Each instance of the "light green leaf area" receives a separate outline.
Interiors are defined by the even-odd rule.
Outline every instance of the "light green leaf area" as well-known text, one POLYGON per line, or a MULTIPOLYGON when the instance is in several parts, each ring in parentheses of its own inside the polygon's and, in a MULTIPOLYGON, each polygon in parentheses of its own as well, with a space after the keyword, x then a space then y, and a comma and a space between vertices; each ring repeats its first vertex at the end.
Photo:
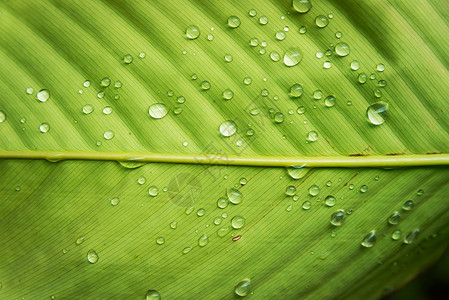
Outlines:
POLYGON ((342 159, 376 156, 382 159, 412 155, 446 157, 449 152, 449 58, 449 8, 441 1, 314 1, 311 10, 303 15, 293 9, 291 1, 142 1, 93 0, 89 1, 0 0, 0 81, 3 87, 0 99, 0 290, 1 299, 150 299, 151 293, 165 299, 237 299, 235 288, 241 281, 250 280, 246 298, 313 299, 376 299, 406 284, 444 252, 449 240, 448 166, 428 166, 408 168, 337 168, 330 163, 326 168, 268 168, 268 159, 288 157, 342 159), (88 161, 92 152, 167 155, 166 163, 88 161), (383 125, 374 125, 366 118, 367 107, 381 100, 389 105, 383 125), (31 151, 57 151, 77 156, 77 160, 54 162, 32 159, 31 151), (260 167, 214 165, 217 154, 249 161, 258 156, 260 167), (168 153, 211 158, 208 165, 169 163, 168 153), (286 67, 282 57, 290 48, 299 48, 303 58, 296 66, 286 67), (350 54, 341 58, 334 49, 340 41, 349 44, 350 54), (198 27, 201 33, 197 39, 187 39, 185 32, 190 24, 198 27), (332 215, 342 209, 346 215, 340 227, 332 225, 332 215), (314 19, 319 15, 328 16, 329 26, 318 28, 314 19), (241 23, 236 29, 226 25, 229 16, 237 16, 241 23), (235 122, 237 131, 219 129, 226 120, 235 122), (302 84, 303 94, 295 98, 290 89, 295 84, 302 84), (362 241, 374 229, 376 242, 362 241), (333 106, 325 100, 330 94, 336 98, 333 106), (50 98, 37 94, 48 89, 50 98), (100 83, 106 78, 111 79, 108 87, 100 83), (235 189, 232 199, 228 200, 229 189, 235 189), (205 80, 210 83, 210 89, 203 89, 205 80), (400 220, 389 217, 398 211, 400 220), (269 23, 259 24, 265 15, 269 23), (322 98, 313 95, 319 89, 322 98))

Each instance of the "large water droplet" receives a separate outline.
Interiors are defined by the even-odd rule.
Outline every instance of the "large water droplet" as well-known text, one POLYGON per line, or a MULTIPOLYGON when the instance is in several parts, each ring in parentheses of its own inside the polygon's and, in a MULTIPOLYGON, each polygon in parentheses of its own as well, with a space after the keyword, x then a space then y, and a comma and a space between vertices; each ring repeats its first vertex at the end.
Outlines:
POLYGON ((399 240, 401 238, 402 234, 403 233, 399 230, 396 230, 392 233, 391 238, 394 240, 399 240))
POLYGON ((338 210, 331 215, 331 218, 330 223, 335 226, 341 226, 345 220, 345 214, 344 210, 340 209, 341 210, 338 210))
POLYGON ((239 229, 243 227, 245 223, 245 219, 243 217, 239 216, 232 217, 231 224, 234 229, 239 229))
POLYGON ((161 300, 161 296, 160 293, 155 290, 148 290, 145 297, 145 300, 161 300))
POLYGON ((278 31, 275 33, 275 37, 276 39, 281 41, 285 39, 286 37, 286 35, 284 31, 278 31))
POLYGON ((315 20, 316 25, 320 28, 322 28, 326 27, 329 23, 329 21, 327 17, 323 15, 320 15, 316 17, 315 20))
POLYGON ((257 15, 257 11, 254 9, 250 9, 248 13, 250 17, 253 17, 257 15))
POLYGON ((225 121, 220 125, 219 130, 222 135, 227 137, 231 136, 235 134, 237 130, 237 126, 235 122, 232 120, 229 120, 225 121))
POLYGON ((163 237, 160 237, 156 238, 156 243, 159 245, 163 245, 165 242, 165 238, 163 237))
POLYGON ((394 225, 395 225, 399 224, 400 220, 400 213, 397 211, 396 211, 391 215, 389 216, 388 220, 389 224, 394 225))
POLYGON ((336 203, 336 198, 334 196, 330 195, 328 195, 325 199, 325 204, 330 207, 334 206, 336 203))
POLYGON ((199 37, 200 35, 200 31, 198 27, 194 25, 191 25, 187 27, 185 33, 187 38, 190 39, 195 39, 199 37))
POLYGON ((339 56, 343 57, 349 55, 350 51, 349 45, 348 44, 343 42, 340 42, 335 45, 335 53, 339 56))
POLYGON ((89 263, 94 264, 99 260, 99 257, 95 250, 92 249, 87 252, 87 259, 89 263))
POLYGON ((242 201, 242 194, 239 190, 232 188, 228 188, 227 191, 227 195, 230 202, 237 205, 238 204, 242 201))
POLYGON ((240 26, 241 22, 239 18, 236 16, 230 16, 227 21, 228 26, 232 28, 236 28, 240 26))
POLYGON ((284 121, 284 117, 283 113, 279 112, 275 113, 274 117, 274 121, 277 123, 282 123, 284 121))
POLYGON ((242 297, 247 296, 251 288, 251 281, 249 278, 245 278, 235 286, 234 290, 235 294, 242 297))
POLYGON ((228 100, 232 99, 234 95, 233 91, 229 89, 227 89, 223 91, 222 95, 223 99, 228 100))
POLYGON ((317 141, 318 139, 318 133, 315 131, 310 131, 307 136, 307 140, 313 142, 317 141))
POLYGON ((312 7, 312 5, 311 0, 293 0, 293 7, 297 12, 302 13, 307 13, 312 7))
POLYGON ((309 187, 308 191, 311 196, 315 196, 319 194, 320 190, 320 189, 317 185, 313 185, 309 187))
POLYGON ((201 84, 201 89, 204 90, 209 90, 211 87, 211 83, 208 81, 203 81, 201 84))
POLYGON ((377 231, 373 230, 365 236, 361 242, 361 245, 364 247, 369 248, 373 247, 377 239, 376 236, 376 232, 377 231))
POLYGON ((6 116, 5 112, 1 111, 0 112, 0 123, 2 123, 6 120, 6 116))
POLYGON ((288 196, 293 196, 296 192, 296 187, 292 185, 290 185, 286 187, 285 194, 288 196))
POLYGON ((46 102, 50 97, 50 91, 46 89, 43 89, 38 92, 37 91, 36 98, 41 102, 46 102))
POLYGON ((261 16, 259 19, 259 24, 264 25, 266 25, 268 22, 268 17, 264 16, 261 16))
POLYGON ((294 179, 298 179, 302 178, 307 174, 310 169, 309 168, 305 168, 304 165, 302 166, 296 166, 288 167, 287 170, 288 174, 294 179))
POLYGON ((374 125, 380 125, 384 123, 387 117, 387 113, 389 105, 386 103, 381 101, 371 105, 367 108, 366 115, 367 118, 370 123, 374 125))
POLYGON ((326 97, 324 101, 327 108, 328 107, 333 107, 335 105, 336 99, 334 95, 330 95, 326 97))
POLYGON ((311 207, 311 202, 309 201, 305 201, 302 206, 303 209, 305 210, 309 210, 311 207))
POLYGON ((115 206, 119 204, 120 202, 119 198, 117 197, 115 197, 111 199, 110 202, 112 206, 115 206))
POLYGON ((419 229, 416 229, 412 231, 408 234, 407 235, 404 239, 404 243, 407 244, 412 244, 418 235, 420 231, 419 229))
POLYGON ((290 96, 296 98, 300 97, 303 93, 303 88, 301 84, 295 84, 291 86, 290 91, 290 96))
POLYGON ((89 114, 93 112, 94 110, 93 106, 89 104, 87 104, 83 106, 82 110, 84 114, 89 114))
POLYGON ((49 123, 45 123, 47 122, 43 123, 39 126, 39 128, 40 132, 45 133, 46 133, 50 130, 50 126, 49 123))
POLYGON ((108 129, 105 133, 104 131, 104 135, 103 135, 106 140, 112 140, 110 139, 114 138, 115 135, 113 131, 109 130, 108 129))
POLYGON ((159 191, 157 187, 155 186, 150 186, 148 190, 149 195, 153 197, 157 196, 159 191))
POLYGON ((294 66, 298 64, 302 59, 302 54, 299 48, 291 48, 287 50, 284 55, 284 64, 287 66, 294 66))
POLYGON ((218 199, 217 202, 217 206, 222 209, 226 208, 228 204, 228 199, 222 197, 218 199))
POLYGON ((198 245, 201 247, 203 247, 207 245, 209 241, 208 237, 206 233, 204 233, 198 240, 198 245))
POLYGON ((412 200, 408 200, 403 204, 402 209, 408 211, 412 209, 414 205, 414 202, 412 200))
POLYGON ((160 119, 166 116, 168 112, 168 109, 166 105, 162 103, 154 103, 156 104, 152 104, 149 108, 149 113, 152 118, 156 119, 160 119))
POLYGON ((111 79, 109 77, 105 77, 101 79, 100 84, 103 87, 108 87, 111 83, 111 79))
POLYGON ((126 54, 123 58, 123 60, 125 64, 129 64, 132 63, 133 59, 132 55, 128 54, 126 54))

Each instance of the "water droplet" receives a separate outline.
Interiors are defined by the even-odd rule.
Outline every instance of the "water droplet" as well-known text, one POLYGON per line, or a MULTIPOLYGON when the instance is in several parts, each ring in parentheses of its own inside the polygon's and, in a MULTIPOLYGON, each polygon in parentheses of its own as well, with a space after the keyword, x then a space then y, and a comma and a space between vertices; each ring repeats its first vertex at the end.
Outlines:
POLYGON ((111 79, 109 77, 105 77, 101 79, 100 84, 103 87, 108 87, 111 83, 111 79))
POLYGON ((235 122, 232 120, 229 120, 225 121, 220 125, 219 130, 222 135, 227 137, 231 136, 235 134, 237 130, 237 126, 235 122))
POLYGON ((140 59, 142 59, 146 57, 146 56, 145 52, 140 52, 138 55, 140 59))
POLYGON ((104 131, 104 135, 103 135, 106 140, 112 140, 110 139, 114 138, 115 135, 114 135, 113 131, 109 130, 108 129, 105 133, 104 131))
POLYGON ((372 75, 371 73, 369 78, 372 80, 374 80, 376 78, 376 74, 372 73, 372 75))
POLYGON ((93 106, 89 104, 85 104, 87 105, 83 106, 82 110, 84 114, 87 114, 85 115, 92 113, 94 110, 93 106))
POLYGON ((377 85, 380 87, 385 87, 387 84, 388 83, 384 80, 379 80, 377 85))
POLYGON ((368 186, 366 185, 362 185, 360 189, 361 194, 362 193, 364 193, 368 190, 368 186))
POLYGON ((81 237, 77 239, 75 243, 77 244, 75 245, 79 245, 83 243, 84 241, 84 237, 81 237))
POLYGON ((42 123, 39 127, 40 132, 43 133, 47 133, 50 129, 50 125, 47 123, 42 123))
POLYGON ((193 80, 197 80, 198 78, 197 73, 196 75, 195 73, 191 75, 191 79, 193 80))
POLYGON ((221 218, 217 217, 214 219, 214 224, 217 225, 217 226, 221 224, 222 220, 221 218))
POLYGON ((201 247, 203 247, 207 245, 209 241, 208 237, 205 232, 198 240, 198 245, 201 247))
POLYGON ((416 229, 412 231, 404 238, 404 244, 412 244, 418 235, 420 231, 419 229, 416 229))
POLYGON ((205 212, 205 210, 201 208, 202 209, 198 209, 197 212, 197 216, 201 217, 204 216, 205 212))
POLYGON ((137 181, 138 183, 138 184, 142 185, 146 182, 146 178, 142 176, 143 177, 139 177, 137 181))
POLYGON ((341 209, 339 209, 331 215, 330 223, 335 226, 340 226, 344 223, 345 219, 345 211, 341 209))
POLYGON ((325 204, 330 207, 334 206, 336 203, 336 198, 334 196, 330 195, 328 195, 325 199, 325 204))
POLYGON ((189 247, 185 247, 182 251, 184 255, 185 254, 189 253, 192 249, 192 247, 191 246, 187 246, 189 247))
POLYGON ((397 211, 396 211, 391 215, 390 215, 388 219, 388 223, 392 225, 398 225, 400 221, 400 219, 401 217, 399 212, 397 211))
POLYGON ((4 111, 0 111, 0 123, 3 123, 6 119, 6 113, 4 111))
POLYGON ((107 115, 111 114, 113 110, 112 107, 108 106, 106 106, 105 108, 104 106, 103 112, 106 116, 107 115))
POLYGON ((350 66, 352 70, 358 70, 360 67, 360 65, 358 61, 354 60, 355 61, 352 61, 350 66))
POLYGON ((326 97, 324 101, 327 108, 328 107, 333 107, 335 105, 336 99, 334 95, 330 95, 326 97))
POLYGON ((166 116, 168 112, 168 110, 167 106, 163 103, 154 103, 156 104, 152 104, 149 108, 149 113, 152 118, 156 119, 160 119, 166 116))
POLYGON ((318 133, 315 131, 310 131, 307 136, 307 140, 313 142, 317 141, 318 139, 318 133))
POLYGON ((300 114, 304 114, 306 110, 304 106, 299 106, 297 109, 297 113, 300 114))
POLYGON ((163 237, 160 237, 156 238, 156 243, 159 245, 163 245, 165 242, 165 238, 163 237))
POLYGON ((308 191, 311 196, 315 196, 319 194, 320 190, 320 189, 317 185, 313 185, 309 187, 308 191))
POLYGON ((376 67, 377 71, 382 72, 385 70, 385 65, 384 65, 381 63, 379 63, 376 67))
POLYGON ((367 75, 364 73, 360 73, 358 76, 358 82, 362 84, 366 83, 367 79, 367 75))
POLYGON ((249 77, 245 77, 243 81, 245 85, 248 85, 252 83, 252 79, 249 77))
POLYGON ((88 80, 86 80, 83 84, 83 86, 87 88, 91 86, 91 82, 88 80))
POLYGON ((103 91, 99 91, 97 94, 97 98, 101 99, 104 98, 105 94, 105 92, 103 91))
POLYGON ((203 81, 201 84, 201 89, 205 90, 209 90, 211 87, 211 85, 209 81, 203 81))
POLYGON ((353 190, 355 186, 354 184, 351 184, 348 186, 349 190, 353 190))
POLYGON ((381 90, 377 89, 373 91, 373 93, 376 98, 378 98, 382 97, 382 93, 381 90))
POLYGON ((22 190, 21 189, 21 187, 20 186, 16 186, 15 190, 18 191, 22 190))
POLYGON ((228 188, 227 191, 227 196, 230 202, 236 205, 240 203, 241 202, 243 197, 241 192, 239 190, 232 188, 228 188))
POLYGON ((46 89, 44 89, 40 90, 36 95, 36 98, 41 102, 46 102, 50 97, 50 91, 46 89))
POLYGON ((217 235, 220 237, 224 237, 229 231, 229 227, 224 227, 226 228, 221 228, 217 231, 217 235))
POLYGON ((310 169, 303 166, 291 166, 293 167, 288 167, 287 170, 288 174, 294 179, 298 179, 302 178, 307 174, 310 169))
POLYGON ((117 197, 115 197, 111 199, 110 202, 112 206, 115 206, 119 204, 120 202, 119 198, 117 197))
POLYGON ((306 13, 312 8, 312 4, 311 0, 293 0, 293 7, 297 12, 302 13, 306 13))
POLYGON ((297 84, 292 85, 290 89, 290 97, 298 98, 299 97, 303 94, 303 89, 302 85, 297 83, 297 84))
POLYGON ((262 55, 266 53, 266 50, 264 49, 260 49, 259 51, 259 55, 260 54, 262 55))
POLYGON ((264 16, 261 16, 259 19, 259 23, 262 25, 266 25, 268 22, 268 17, 264 16))
POLYGON ((252 128, 250 128, 246 131, 246 135, 249 136, 253 136, 255 132, 252 128))
POLYGON ((27 87, 29 88, 26 88, 26 92, 29 96, 30 95, 34 92, 34 89, 31 87, 27 87))
POLYGON ((305 201, 302 206, 303 209, 305 210, 309 210, 311 207, 311 202, 309 201, 305 201))
POLYGON ((129 64, 132 63, 133 59, 132 55, 128 54, 126 54, 123 58, 123 60, 125 64, 129 64))
POLYGON ((177 227, 177 223, 178 222, 174 221, 170 224, 170 226, 172 229, 176 229, 177 227))
POLYGON ((298 64, 302 59, 302 55, 301 51, 297 48, 291 48, 287 50, 284 55, 284 64, 287 66, 294 66, 298 64))
POLYGON ((284 31, 278 31, 275 33, 275 37, 276 39, 281 41, 285 39, 286 37, 286 35, 284 31))
POLYGON ((376 236, 376 232, 377 231, 373 230, 365 236, 361 242, 361 245, 364 247, 369 248, 373 247, 377 239, 376 236))
POLYGON ((94 264, 99 260, 99 257, 95 250, 92 249, 87 252, 87 259, 89 263, 94 264))
POLYGON ((243 178, 240 178, 239 182, 242 186, 247 184, 247 179, 245 177, 241 177, 243 178))
POLYGON ((274 119, 276 123, 282 123, 284 121, 284 117, 283 113, 279 112, 278 112, 274 115, 274 119))
POLYGON ((384 123, 387 117, 387 113, 389 106, 389 104, 381 101, 371 105, 367 108, 366 115, 367 119, 371 124, 376 125, 380 125, 384 123))
POLYGON ((251 281, 249 278, 245 278, 236 285, 234 289, 235 294, 241 297, 247 296, 251 288, 251 281))
POLYGON ((315 18, 315 22, 316 24, 319 28, 323 28, 326 27, 329 23, 329 21, 327 17, 323 15, 319 15, 315 18))
POLYGON ((408 211, 409 211, 413 208, 414 204, 415 203, 411 200, 408 200, 403 204, 402 209, 408 211))
POLYGON ((234 95, 233 91, 229 89, 227 89, 223 91, 222 95, 223 99, 228 100, 232 99, 234 95))
POLYGON ((153 197, 157 196, 159 191, 157 187, 155 186, 150 186, 148 190, 149 195, 153 197))
POLYGON ((329 180, 326 184, 326 186, 330 187, 332 184, 331 180, 330 182, 329 180))
POLYGON ((312 96, 315 97, 313 98, 318 100, 322 98, 323 92, 320 90, 315 90, 312 95, 312 96))
POLYGON ((394 240, 399 240, 401 238, 402 234, 403 233, 399 230, 396 230, 392 233, 391 238, 394 240))
POLYGON ((160 293, 155 290, 148 290, 146 294, 145 300, 161 300, 161 296, 160 293))
POLYGON ((341 57, 343 57, 349 55, 350 51, 349 45, 348 44, 343 42, 340 42, 336 44, 334 49, 336 54, 341 57))
POLYGON ((288 196, 293 196, 296 192, 296 187, 292 185, 290 185, 286 187, 285 194, 288 196))
POLYGON ((326 61, 323 63, 323 67, 326 69, 328 69, 332 67, 332 63, 330 61, 326 61))
POLYGON ((212 34, 208 34, 207 36, 207 40, 210 41, 212 41, 214 39, 214 35, 212 34))
POLYGON ((228 54, 227 53, 224 57, 225 61, 228 62, 232 62, 233 59, 232 55, 228 54))
POLYGON ((240 26, 241 24, 241 23, 240 19, 236 16, 230 16, 227 21, 228 26, 232 28, 236 28, 240 26))
POLYGON ((335 33, 336 38, 340 39, 343 35, 342 33, 338 31, 338 32, 335 33))
POLYGON ((243 227, 245 223, 245 219, 243 217, 239 216, 232 217, 231 224, 234 229, 239 229, 243 227))
POLYGON ((122 83, 121 81, 117 81, 114 83, 114 87, 117 89, 121 88, 123 84, 122 83))
POLYGON ((200 31, 198 27, 194 25, 191 25, 186 28, 185 34, 188 39, 195 39, 199 37, 200 35, 200 31))
POLYGON ((248 13, 250 17, 253 17, 257 15, 257 11, 254 9, 250 9, 248 13))
POLYGON ((424 190, 420 189, 419 191, 418 189, 417 196, 422 196, 424 194, 424 190))

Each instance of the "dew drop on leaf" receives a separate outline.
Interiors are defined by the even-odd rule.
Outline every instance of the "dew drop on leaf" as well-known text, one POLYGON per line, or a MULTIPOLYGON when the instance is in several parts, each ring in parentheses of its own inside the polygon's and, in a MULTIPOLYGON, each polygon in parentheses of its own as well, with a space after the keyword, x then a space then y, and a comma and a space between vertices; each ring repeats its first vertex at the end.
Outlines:
POLYGON ((0 111, 0 123, 3 123, 6 119, 6 113, 4 111, 0 111))
POLYGON ((237 126, 235 122, 232 120, 227 120, 222 123, 219 128, 220 133, 224 136, 227 137, 231 136, 235 134, 237 130, 237 126))
POLYGON ((93 106, 89 104, 85 104, 87 105, 84 105, 82 109, 83 113, 87 115, 88 114, 92 113, 94 110, 93 106))
POLYGON ((303 88, 301 84, 295 83, 297 84, 293 84, 290 88, 290 97, 298 98, 299 97, 303 94, 303 88))
POLYGON ((266 25, 268 22, 268 17, 264 16, 261 16, 259 19, 259 24, 264 25, 266 25))
POLYGON ((34 92, 34 89, 31 87, 27 87, 29 88, 26 88, 26 92, 29 96, 30 95, 34 92))
POLYGON ((294 66, 298 64, 302 59, 302 55, 301 51, 297 48, 290 48, 285 52, 283 61, 286 66, 294 66))
POLYGON ((170 226, 172 229, 176 229, 177 227, 177 223, 178 222, 174 221, 170 224, 170 226))
POLYGON ((400 219, 401 217, 399 212, 397 211, 396 211, 391 215, 390 215, 388 219, 388 223, 392 225, 398 225, 400 221, 400 219))
POLYGON ((38 92, 37 92, 36 96, 37 100, 39 100, 41 102, 46 102, 50 97, 50 91, 46 89, 43 89, 38 92))
POLYGON ((358 81, 361 85, 362 84, 366 83, 368 77, 367 76, 365 73, 360 73, 358 76, 358 81))
POLYGON ((305 26, 301 26, 299 29, 299 33, 301 34, 305 34, 307 31, 307 27, 305 26))
POLYGON ((119 204, 120 202, 119 198, 117 197, 115 197, 111 199, 110 202, 112 206, 115 206, 119 204))
POLYGON ((307 136, 307 140, 313 142, 317 141, 318 139, 318 133, 315 131, 310 131, 307 136))
POLYGON ((418 235, 420 231, 419 229, 415 229, 406 235, 403 242, 405 243, 403 244, 412 244, 418 235))
POLYGON ((391 238, 394 240, 399 240, 401 238, 402 234, 403 233, 399 230, 394 230, 391 236, 391 238))
POLYGON ((305 168, 303 164, 302 166, 292 166, 287 168, 287 171, 291 178, 292 177, 294 179, 298 179, 302 178, 307 174, 310 169, 309 168, 305 168))
POLYGON ((403 204, 402 209, 408 211, 409 211, 413 208, 414 204, 415 203, 411 200, 408 200, 403 204))
POLYGON ((364 247, 369 248, 373 247, 377 239, 376 235, 376 231, 374 230, 372 230, 365 236, 361 242, 361 245, 364 247))
POLYGON ((161 300, 161 296, 160 293, 155 290, 148 290, 145 297, 145 300, 161 300))
POLYGON ((344 223, 345 219, 345 214, 344 210, 340 209, 339 209, 331 215, 330 223, 335 226, 340 226, 344 223))
POLYGON ((123 61, 125 64, 129 64, 132 63, 133 59, 132 55, 128 54, 127 54, 123 57, 123 61))
POLYGON ((157 187, 155 186, 150 186, 148 190, 149 195, 153 197, 157 196, 159 191, 157 187))
POLYGON ((323 15, 318 15, 315 19, 315 25, 316 23, 317 27, 322 28, 326 27, 329 23, 329 21, 327 17, 323 15))
POLYGON ((108 115, 112 113, 112 107, 108 106, 106 106, 105 108, 104 106, 103 113, 106 115, 108 115))
POLYGON ((368 190, 368 186, 366 185, 362 185, 360 189, 361 194, 362 193, 364 193, 368 190))
POLYGON ((234 95, 233 91, 229 89, 227 89, 223 91, 222 94, 223 99, 228 100, 232 99, 234 95))
POLYGON ((274 121, 277 123, 282 123, 284 121, 284 117, 283 113, 279 112, 275 113, 274 117, 274 121))
POLYGON ((326 97, 324 101, 326 107, 333 107, 335 105, 336 99, 334 95, 330 95, 326 97))
POLYGON ((235 294, 241 297, 247 296, 251 288, 251 281, 249 278, 245 278, 236 285, 234 289, 235 294))
POLYGON ((244 226, 245 222, 245 219, 243 217, 239 216, 232 217, 231 224, 234 229, 240 229, 244 226))
POLYGON ((40 132, 42 133, 46 133, 50 130, 50 126, 49 123, 43 122, 45 123, 42 123, 39 127, 40 132))
POLYGON ((351 62, 350 66, 353 71, 354 69, 354 71, 359 69, 360 67, 360 65, 358 61, 355 60, 351 62))
POLYGON ((103 135, 106 140, 112 140, 110 139, 114 138, 115 135, 114 135, 113 131, 109 130, 108 129, 105 133, 104 131, 104 135, 103 135))
POLYGON ((334 196, 330 195, 329 195, 325 198, 325 202, 326 206, 332 207, 333 206, 336 204, 336 198, 334 196))
POLYGON ((311 0, 293 0, 293 4, 292 2, 293 7, 297 12, 302 13, 306 13, 312 8, 312 4, 311 0))
POLYGON ((313 185, 309 187, 308 191, 311 196, 315 196, 319 194, 320 190, 320 189, 317 185, 313 185))
POLYGON ((208 237, 206 233, 204 233, 198 240, 198 245, 201 247, 203 247, 207 245, 209 241, 208 237))
POLYGON ((208 81, 203 81, 201 84, 201 89, 204 90, 209 90, 211 87, 211 83, 208 81))
POLYGON ((248 13, 249 16, 251 17, 255 17, 257 15, 257 11, 254 9, 250 9, 248 13))
POLYGON ((182 251, 184 255, 185 254, 189 253, 192 249, 192 247, 191 246, 187 246, 189 247, 185 247, 182 251))
POLYGON ((157 237, 159 238, 156 238, 156 243, 159 245, 163 245, 165 242, 165 238, 161 237, 157 237))
POLYGON ((286 35, 284 31, 278 31, 275 33, 275 37, 276 39, 281 41, 285 39, 286 37, 286 35))
POLYGON ((228 204, 228 199, 227 199, 223 197, 222 197, 218 199, 217 202, 217 206, 222 209, 226 208, 228 204))
POLYGON ((146 182, 146 178, 142 176, 140 177, 139 177, 137 181, 138 183, 138 184, 142 185, 146 182))
POLYGON ((383 72, 385 69, 385 65, 384 65, 381 63, 380 63, 376 66, 376 70, 380 72, 383 72))
POLYGON ((366 114, 367 119, 371 124, 376 125, 380 125, 384 123, 387 117, 387 112, 389 107, 388 103, 386 103, 382 101, 370 105, 367 109, 366 114))
POLYGON ((231 28, 236 28, 240 26, 241 24, 241 23, 240 19, 236 16, 230 16, 227 21, 227 25, 231 28))
POLYGON ((94 264, 99 260, 99 257, 95 250, 92 249, 87 252, 87 259, 89 263, 94 264))
POLYGON ((336 44, 334 49, 336 54, 341 57, 343 57, 349 55, 350 51, 350 48, 348 44, 344 42, 340 42, 336 44))
POLYGON ((238 190, 233 188, 228 188, 227 191, 227 196, 230 202, 236 205, 240 203, 241 202, 243 197, 242 193, 238 190))
POLYGON ((205 212, 205 210, 201 208, 202 209, 198 209, 197 212, 197 216, 201 217, 204 216, 205 212))
POLYGON ((162 103, 154 103, 156 104, 152 104, 149 108, 149 113, 152 118, 156 119, 160 119, 166 116, 168 112, 168 109, 166 105, 162 103))
POLYGON ((105 77, 100 81, 100 85, 103 87, 108 87, 111 83, 111 79, 109 77, 105 77))
POLYGON ((187 27, 185 31, 185 34, 188 39, 195 39, 199 37, 200 35, 200 31, 198 27, 194 25, 191 25, 187 27))
POLYGON ((303 209, 305 210, 309 210, 311 207, 311 202, 309 201, 305 201, 302 206, 303 209))
POLYGON ((323 63, 323 67, 326 69, 330 69, 332 67, 332 63, 330 61, 326 61, 323 63))
POLYGON ((292 185, 290 185, 286 187, 285 194, 288 196, 293 196, 296 192, 296 187, 292 185))

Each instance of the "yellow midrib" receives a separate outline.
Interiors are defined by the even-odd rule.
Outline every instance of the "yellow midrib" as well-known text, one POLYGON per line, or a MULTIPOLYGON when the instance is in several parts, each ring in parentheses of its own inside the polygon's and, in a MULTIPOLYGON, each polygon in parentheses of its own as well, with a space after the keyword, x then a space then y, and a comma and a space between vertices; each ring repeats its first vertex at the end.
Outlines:
POLYGON ((243 156, 216 154, 180 154, 158 153, 131 153, 109 152, 75 152, 53 151, 0 151, 0 159, 40 159, 52 161, 69 160, 87 160, 141 162, 173 163, 194 164, 219 165, 227 165, 279 167, 297 166, 306 167, 401 167, 424 166, 436 166, 449 165, 449 154, 408 155, 362 156, 318 156, 314 157, 298 156, 243 156))

